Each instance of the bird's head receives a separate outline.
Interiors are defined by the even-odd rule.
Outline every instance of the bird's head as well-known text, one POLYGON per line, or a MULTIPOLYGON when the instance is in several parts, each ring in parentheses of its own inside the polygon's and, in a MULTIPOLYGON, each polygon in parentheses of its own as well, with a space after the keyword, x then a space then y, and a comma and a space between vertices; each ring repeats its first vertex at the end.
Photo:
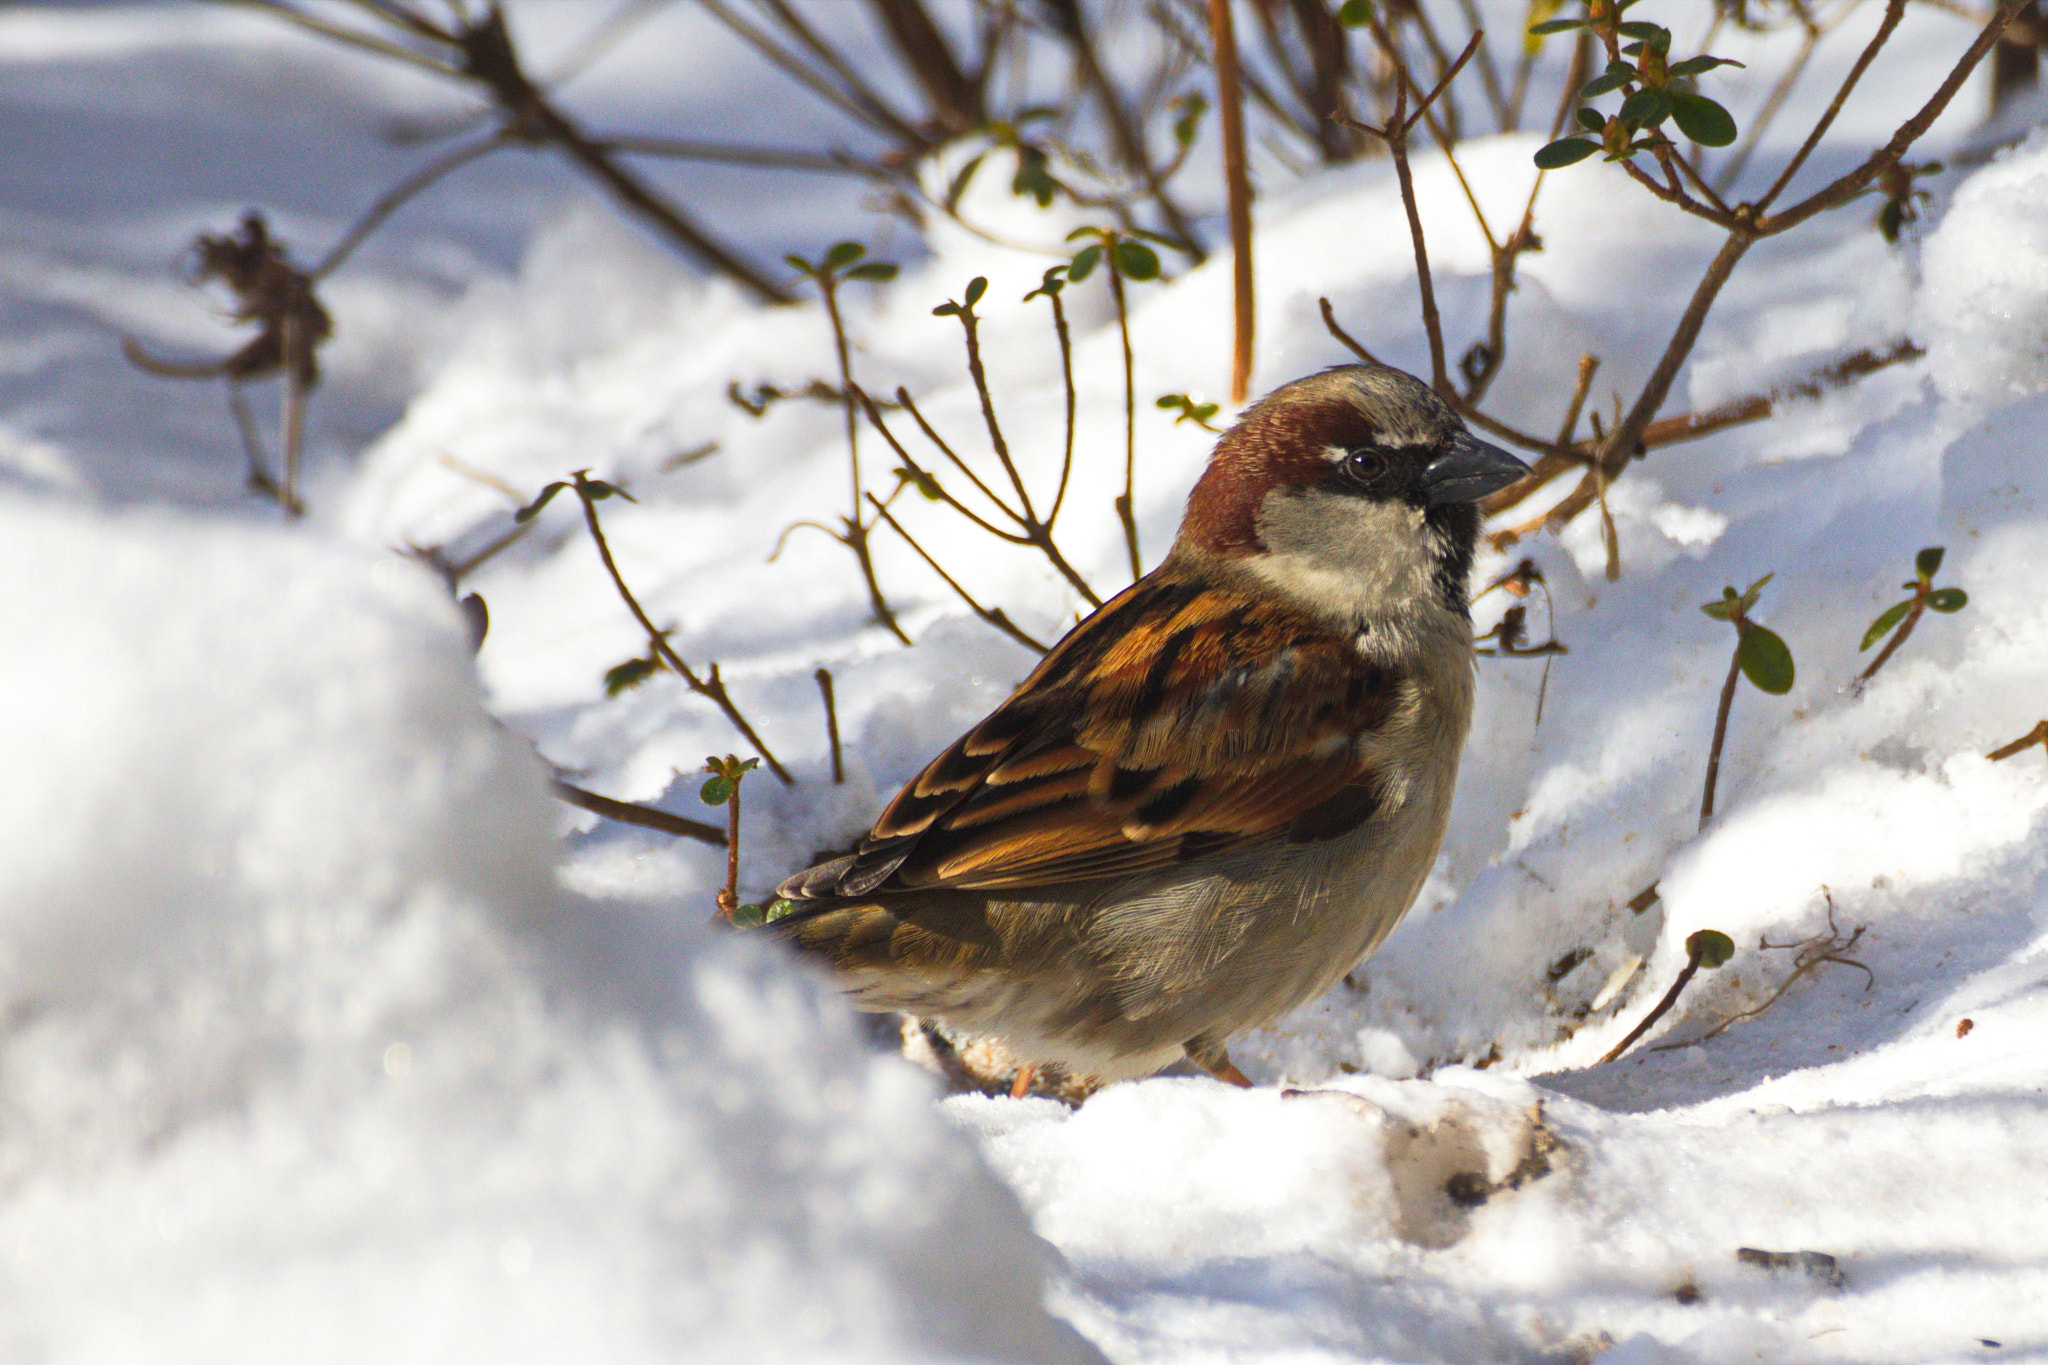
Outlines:
POLYGON ((1248 408, 1221 440, 1190 496, 1176 552, 1237 561, 1305 607, 1351 620, 1390 616, 1432 601, 1462 616, 1479 526, 1478 500, 1529 472, 1521 460, 1471 435, 1454 411, 1426 385, 1406 373, 1379 365, 1340 366, 1287 384, 1248 408))

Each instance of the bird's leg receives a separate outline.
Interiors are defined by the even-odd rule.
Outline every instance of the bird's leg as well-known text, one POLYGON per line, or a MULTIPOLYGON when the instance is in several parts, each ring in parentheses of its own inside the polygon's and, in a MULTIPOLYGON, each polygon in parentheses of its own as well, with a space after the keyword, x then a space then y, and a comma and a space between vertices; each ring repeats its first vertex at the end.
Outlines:
POLYGON ((1036 1064, 1025 1063, 1020 1065, 1015 1073, 1010 1093, 1012 1099, 1025 1098, 1029 1094, 1036 1075, 1036 1064))
POLYGON ((1243 1088, 1252 1088, 1254 1083, 1239 1070, 1230 1059, 1223 1045, 1204 1038, 1190 1039, 1183 1045, 1189 1060, 1220 1081, 1243 1088))

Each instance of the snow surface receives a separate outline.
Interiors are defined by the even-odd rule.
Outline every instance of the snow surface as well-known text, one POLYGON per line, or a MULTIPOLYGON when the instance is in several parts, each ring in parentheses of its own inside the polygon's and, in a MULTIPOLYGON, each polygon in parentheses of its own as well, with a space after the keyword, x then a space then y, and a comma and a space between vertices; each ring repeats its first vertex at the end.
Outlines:
MULTIPOLYGON (((700 1359, 1905 1361, 2048 1358, 2048 777, 2041 752, 1985 759, 2048 712, 2048 478, 2048 140, 1941 179, 1921 237, 1887 247, 1866 201, 1753 250, 1713 315, 1674 402, 1706 407, 1909 335, 1928 357, 1636 466, 1610 495, 1624 575, 1611 583, 1595 518, 1484 559, 1481 580, 1535 557, 1568 655, 1481 663, 1480 706, 1446 850, 1414 914, 1349 984, 1234 1046, 1255 1091, 1179 1076, 1109 1087, 1081 1106, 936 1094, 801 967, 702 925, 723 857, 549 804, 534 751, 596 790, 700 816, 695 769, 738 738, 671 677, 607 700, 603 671, 644 648, 567 505, 472 576, 493 624, 473 667, 446 594, 394 548, 478 549, 509 528, 513 496, 584 466, 640 499, 604 505, 620 566, 690 659, 713 660, 799 783, 749 778, 742 884, 750 894, 863 828, 890 789, 1015 685, 1032 656, 970 617, 912 553, 883 532, 877 564, 916 647, 874 628, 846 551, 798 522, 844 513, 845 455, 837 411, 797 399, 751 418, 725 389, 833 377, 831 341, 818 308, 763 310, 689 272, 563 180, 498 170, 424 201, 333 287, 340 337, 318 402, 314 517, 289 530, 234 496, 240 459, 216 394, 123 373, 117 334, 200 352, 233 336, 161 268, 192 233, 263 201, 295 242, 330 240, 389 167, 360 161, 376 118, 433 113, 435 96, 235 14, 152 8, 0 15, 1 93, 39 154, 11 162, 0 211, 0 689, 12 770, 0 832, 0 1343, 8 1360, 700 1359), (1790 696, 1737 695, 1715 820, 1695 832, 1704 756, 1730 639, 1697 605, 1769 573, 1759 612, 1798 655, 1790 696), (1969 608, 1926 620, 1868 690, 1851 693, 1862 631, 1934 543, 1969 608), (1703 927, 1738 945, 1623 1061, 1598 1062, 1663 994, 1703 927), (86 157, 146 116, 163 142, 246 132, 245 162, 86 157), (849 779, 833 786, 813 669, 835 672, 849 779), (277 120, 222 92, 320 91, 277 120), (1861 935, 1782 994, 1803 943, 1861 935), (1757 1267, 1737 1249, 1830 1256, 1757 1267)), ((1715 237, 1589 163, 1546 186, 1492 410, 1553 428, 1581 352, 1601 355, 1600 406, 1645 375, 1715 237)), ((904 384, 970 460, 986 454, 954 324, 930 307, 987 275, 985 349, 1005 430, 1037 488, 1055 476, 1063 396, 1045 303, 1020 301, 1050 258, 944 227, 876 245, 905 275, 847 297, 857 376, 876 393, 904 384)), ((1345 359, 1316 316, 1317 296, 1389 361, 1426 366, 1402 207, 1387 167, 1370 164, 1291 183, 1268 165, 1259 234, 1261 384, 1345 359)), ((1134 290, 1142 544, 1156 562, 1212 437, 1150 406, 1161 392, 1220 398, 1226 372, 1227 262, 1134 290)), ((1120 584, 1121 355, 1094 282, 1069 291, 1083 424, 1061 543, 1099 588, 1120 584)), ((1046 639, 1073 620, 1076 596, 1042 564, 907 496, 906 521, 970 589, 1046 639)), ((1447 329, 1458 345, 1484 322, 1487 259, 1445 162, 1415 167, 1447 329)), ((1964 39, 1953 19, 1919 8, 1839 125, 1849 147, 1886 135, 1900 90, 1930 89, 1964 39)), ((1520 210, 1534 139, 1471 143, 1460 159, 1493 221, 1520 210)), ((1002 236, 1053 244, 1082 218, 1021 208, 985 176, 967 210, 1002 236)), ((760 195, 765 239, 820 249, 844 219, 760 195)), ((640 55, 591 98, 620 112, 676 109, 640 55)), ((711 62, 703 102, 753 108, 744 81, 711 62)), ((869 433, 862 460, 881 489, 895 460, 869 433)), ((1926 150, 1951 155, 1970 127, 1953 113, 1926 150)))

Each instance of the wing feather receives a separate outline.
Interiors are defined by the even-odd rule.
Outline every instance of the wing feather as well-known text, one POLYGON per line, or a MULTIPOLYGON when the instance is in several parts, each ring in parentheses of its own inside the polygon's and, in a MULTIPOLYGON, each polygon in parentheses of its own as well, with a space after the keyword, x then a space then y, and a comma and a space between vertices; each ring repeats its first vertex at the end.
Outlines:
POLYGON ((782 893, 801 900, 875 896, 932 889, 1015 890, 1132 875, 1271 836, 1305 842, 1338 836, 1371 817, 1384 798, 1374 770, 1375 737, 1410 701, 1405 679, 1365 659, 1350 639, 1300 610, 1191 575, 1162 570, 1128 589, 1068 635, 1003 705, 935 759, 886 808, 858 851, 829 886, 794 878, 782 893))

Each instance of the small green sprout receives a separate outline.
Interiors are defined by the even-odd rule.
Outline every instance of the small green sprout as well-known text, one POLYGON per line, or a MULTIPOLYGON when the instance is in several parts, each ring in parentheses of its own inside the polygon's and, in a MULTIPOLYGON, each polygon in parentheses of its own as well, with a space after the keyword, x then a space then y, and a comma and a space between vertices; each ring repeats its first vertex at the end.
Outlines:
POLYGON ((1858 650, 1867 650, 1888 634, 1892 637, 1873 661, 1851 684, 1852 692, 1859 693, 1911 634, 1924 612, 1930 609, 1941 614, 1953 614, 1967 605, 1968 597, 1964 590, 1954 587, 1935 588, 1931 582, 1943 562, 1946 547, 1927 547, 1919 551, 1915 560, 1915 577, 1900 585, 1912 595, 1888 608, 1870 623, 1858 650))
POLYGON ((1157 398, 1156 405, 1159 409, 1178 412, 1175 418, 1175 426, 1183 422, 1192 422, 1205 430, 1213 432, 1220 430, 1209 422, 1221 410, 1215 402, 1198 403, 1186 394, 1167 394, 1157 398))
POLYGON ((760 759, 741 759, 734 755, 722 757, 709 756, 703 771, 710 774, 700 790, 700 800, 711 806, 726 805, 728 815, 727 842, 727 880, 715 898, 719 917, 728 923, 741 922, 761 922, 761 906, 742 906, 737 899, 739 847, 740 793, 743 776, 759 766, 760 759))
POLYGON ((1619 1058, 1669 1010, 1692 979, 1701 969, 1714 970, 1726 964, 1734 955, 1735 945, 1729 936, 1719 930, 1703 929, 1690 934, 1686 940, 1687 962, 1671 986, 1653 1009, 1639 1021, 1619 1043, 1600 1059, 1603 1064, 1619 1058))
POLYGON ((1781 636, 1748 618, 1762 590, 1774 575, 1768 573, 1739 595, 1732 586, 1724 588, 1723 598, 1702 605, 1701 611, 1713 619, 1729 622, 1737 631, 1736 646, 1720 698, 1708 762, 1699 824, 1703 830, 1713 813, 1720 758, 1738 679, 1746 675, 1757 688, 1773 696, 1789 693, 1795 681, 1795 661, 1781 636))

